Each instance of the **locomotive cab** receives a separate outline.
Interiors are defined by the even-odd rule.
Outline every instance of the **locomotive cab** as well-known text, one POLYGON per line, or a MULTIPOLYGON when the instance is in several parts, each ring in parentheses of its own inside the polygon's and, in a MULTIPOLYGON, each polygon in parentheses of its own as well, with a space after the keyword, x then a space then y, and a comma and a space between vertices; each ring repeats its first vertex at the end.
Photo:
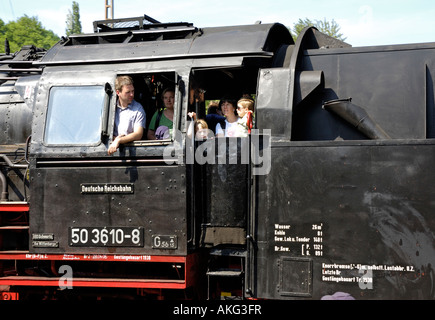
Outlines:
POLYGON ((229 277, 237 276, 236 295, 243 296, 247 230, 251 197, 250 158, 251 138, 211 138, 201 144, 187 135, 190 124, 188 113, 194 111, 200 118, 206 115, 205 103, 192 102, 190 93, 201 88, 209 102, 230 95, 236 99, 245 94, 256 95, 258 70, 274 65, 274 53, 281 45, 293 43, 289 31, 280 24, 244 26, 235 35, 232 27, 198 29, 187 23, 166 24, 152 24, 139 30, 118 30, 111 24, 110 30, 102 30, 92 35, 73 35, 61 41, 46 53, 43 58, 32 63, 44 71, 32 86, 22 84, 35 98, 32 104, 31 138, 28 143, 29 181, 29 227, 27 253, 16 257, 18 267, 23 276, 47 275, 37 281, 25 280, 22 285, 56 285, 60 270, 66 261, 80 280, 73 283, 80 287, 98 286, 107 287, 140 288, 145 292, 159 289, 180 289, 195 288, 196 294, 204 295, 207 288, 196 284, 209 280, 210 288, 217 285, 216 278, 228 276, 227 268, 236 269, 229 277), (161 94, 167 87, 175 90, 173 128, 168 138, 161 140, 148 140, 145 134, 142 139, 123 145, 112 156, 106 153, 113 137, 116 102, 115 78, 126 74, 134 80, 135 100, 142 104, 146 113, 146 132, 153 114, 163 107, 161 94), (207 163, 198 163, 198 148, 202 148, 201 159, 207 163), (35 272, 32 266, 35 259, 39 265, 35 272))

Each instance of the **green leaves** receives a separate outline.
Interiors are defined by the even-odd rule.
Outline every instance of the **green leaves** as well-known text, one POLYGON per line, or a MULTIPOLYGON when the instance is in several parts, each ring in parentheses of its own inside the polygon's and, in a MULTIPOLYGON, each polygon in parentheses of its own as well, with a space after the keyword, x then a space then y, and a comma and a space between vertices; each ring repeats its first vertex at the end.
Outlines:
POLYGON ((82 29, 80 20, 79 5, 77 2, 73 1, 72 6, 72 12, 70 9, 67 16, 66 25, 66 35, 68 36, 72 34, 78 34, 82 33, 82 29))
POLYGON ((56 43, 58 42, 60 38, 50 30, 46 30, 38 20, 37 17, 29 17, 26 15, 20 18, 15 21, 12 21, 6 24, 0 19, 0 52, 5 52, 5 39, 8 39, 11 53, 18 51, 25 45, 33 45, 39 48, 49 49, 56 43))
POLYGON ((313 26, 317 28, 321 32, 325 34, 335 38, 342 41, 346 41, 346 38, 343 38, 343 34, 339 33, 340 29, 339 25, 333 20, 331 21, 327 21, 326 18, 323 20, 318 20, 312 21, 306 17, 304 20, 300 19, 294 25, 292 30, 293 37, 296 38, 299 34, 305 27, 309 27, 313 26))

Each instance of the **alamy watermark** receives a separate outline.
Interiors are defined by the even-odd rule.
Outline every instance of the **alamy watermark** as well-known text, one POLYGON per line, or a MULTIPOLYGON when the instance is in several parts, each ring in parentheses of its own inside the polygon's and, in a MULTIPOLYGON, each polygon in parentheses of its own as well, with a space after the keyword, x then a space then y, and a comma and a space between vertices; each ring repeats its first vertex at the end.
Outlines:
POLYGON ((177 130, 174 131, 174 143, 166 147, 163 154, 165 163, 170 164, 176 163, 181 164, 244 164, 252 164, 252 175, 266 175, 270 172, 271 166, 271 129, 260 130, 254 128, 249 136, 240 138, 220 138, 196 139, 187 136, 183 145, 183 136, 181 132, 177 130))
POLYGON ((58 283, 60 289, 73 289, 73 271, 71 266, 67 265, 61 265, 58 270, 59 274, 64 274, 59 278, 58 283))

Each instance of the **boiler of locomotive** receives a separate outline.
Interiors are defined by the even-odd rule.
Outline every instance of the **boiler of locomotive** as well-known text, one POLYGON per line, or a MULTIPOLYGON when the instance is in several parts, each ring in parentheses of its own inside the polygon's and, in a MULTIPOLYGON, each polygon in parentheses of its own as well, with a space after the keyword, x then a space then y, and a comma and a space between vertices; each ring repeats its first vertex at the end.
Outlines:
POLYGON ((21 77, 16 80, 14 84, 6 82, 2 85, 2 93, 0 96, 0 118, 5 120, 0 122, 0 145, 17 145, 25 143, 31 134, 32 114, 35 97, 36 88, 40 77, 38 74, 34 76, 21 77))

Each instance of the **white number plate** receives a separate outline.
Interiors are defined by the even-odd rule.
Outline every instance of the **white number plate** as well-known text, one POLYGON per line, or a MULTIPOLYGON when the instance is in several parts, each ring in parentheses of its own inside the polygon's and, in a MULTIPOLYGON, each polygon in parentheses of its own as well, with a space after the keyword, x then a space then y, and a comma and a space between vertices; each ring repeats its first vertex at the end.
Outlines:
POLYGON ((103 247, 105 246, 110 247, 139 247, 144 246, 143 235, 143 227, 69 227, 69 242, 70 246, 103 247))

